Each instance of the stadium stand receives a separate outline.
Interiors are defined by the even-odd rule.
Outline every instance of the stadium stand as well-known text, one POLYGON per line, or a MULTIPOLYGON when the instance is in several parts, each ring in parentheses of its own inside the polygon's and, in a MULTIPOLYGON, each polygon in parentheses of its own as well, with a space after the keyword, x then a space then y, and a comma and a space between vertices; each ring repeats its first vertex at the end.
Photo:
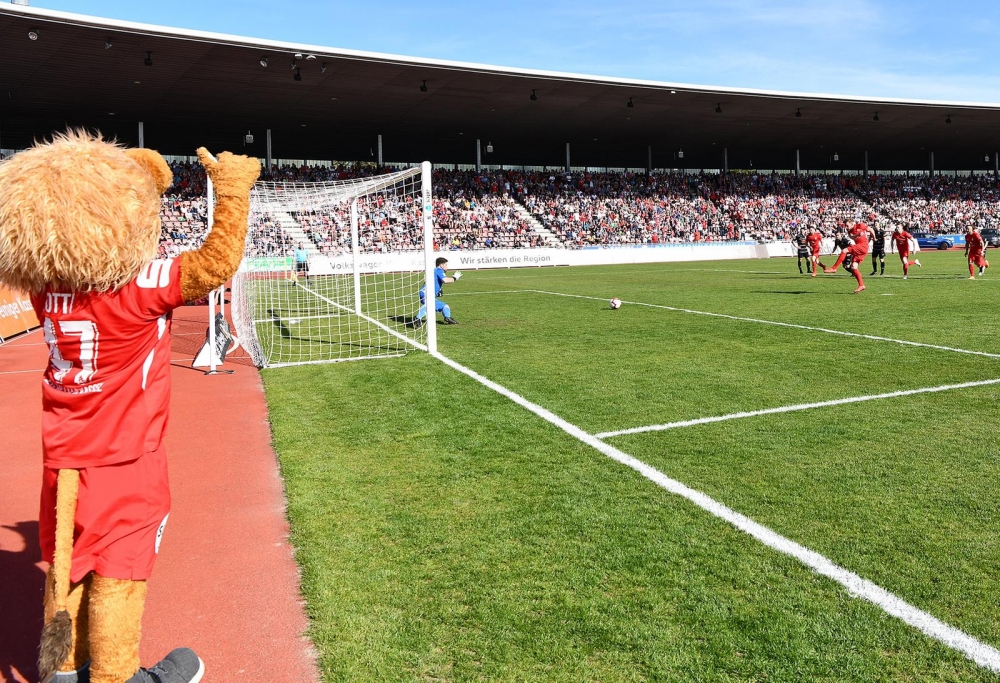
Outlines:
MULTIPOLYGON (((586 173, 502 171, 458 171, 438 169, 433 172, 435 243, 439 250, 543 247, 546 237, 530 223, 531 216, 565 248, 623 245, 743 240, 762 242, 786 240, 799 230, 815 226, 828 236, 855 220, 900 223, 908 228, 941 233, 963 232, 970 223, 982 228, 1000 226, 1000 185, 994 177, 754 174, 750 173, 702 174, 586 173)), ((205 180, 198 164, 174 163, 175 183, 163 200, 161 255, 170 256, 200 245, 206 229, 205 180)), ((361 206, 362 252, 371 253, 420 250, 419 236, 402 230, 405 214, 419 209, 410 202, 361 206)), ((346 210, 329 216, 298 212, 291 215, 319 253, 335 256, 349 250, 350 221, 346 210)), ((272 168, 267 175, 272 181, 313 182, 362 177, 387 172, 369 164, 325 166, 285 166, 272 168)), ((261 255, 289 255, 296 244, 275 218, 261 255)))

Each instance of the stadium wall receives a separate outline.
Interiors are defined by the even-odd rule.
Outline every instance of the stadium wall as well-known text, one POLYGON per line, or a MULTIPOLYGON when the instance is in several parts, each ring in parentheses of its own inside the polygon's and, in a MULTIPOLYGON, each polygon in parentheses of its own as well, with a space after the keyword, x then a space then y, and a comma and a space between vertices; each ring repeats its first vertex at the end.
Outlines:
MULTIPOLYGON (((450 270, 468 270, 552 266, 618 265, 631 264, 768 258, 793 255, 792 246, 787 242, 761 244, 754 242, 720 242, 653 245, 637 245, 576 249, 552 249, 462 250, 437 252, 436 256, 448 258, 450 270)), ((422 267, 422 255, 418 252, 381 254, 362 254, 359 271, 371 273, 418 269, 422 267)), ((309 275, 328 275, 353 272, 351 254, 334 257, 315 256, 310 259, 309 275)), ((254 271, 277 272, 291 270, 292 257, 258 257, 253 260, 254 271)), ((828 246, 823 253, 831 251, 828 246)))
POLYGON ((39 323, 34 313, 30 300, 26 295, 16 292, 0 285, 0 343, 8 338, 35 328, 39 323))
MULTIPOLYGON (((548 248, 492 250, 456 250, 435 252, 435 256, 448 258, 450 270, 469 270, 556 266, 624 265, 634 264, 777 258, 795 256, 796 252, 791 242, 760 243, 747 241, 742 242, 694 243, 650 245, 629 245, 575 249, 556 249, 548 248)), ((362 254, 359 269, 361 273, 377 273, 418 270, 423 267, 421 252, 404 253, 362 254)), ((309 275, 329 275, 353 272, 353 262, 350 253, 334 257, 313 255, 309 263, 309 275)), ((253 272, 280 273, 293 269, 293 257, 268 256, 251 258, 253 272)), ((825 238, 822 243, 821 255, 833 254, 833 239, 825 238)), ((919 245, 915 245, 915 251, 920 251, 919 245)))

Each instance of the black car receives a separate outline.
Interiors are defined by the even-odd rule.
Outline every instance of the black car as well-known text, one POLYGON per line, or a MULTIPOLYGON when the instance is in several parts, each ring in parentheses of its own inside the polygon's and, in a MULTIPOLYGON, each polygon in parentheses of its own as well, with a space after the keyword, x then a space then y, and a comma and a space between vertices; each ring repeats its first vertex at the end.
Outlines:
POLYGON ((1000 230, 993 228, 987 228, 980 231, 985 243, 990 248, 1000 248, 1000 230))

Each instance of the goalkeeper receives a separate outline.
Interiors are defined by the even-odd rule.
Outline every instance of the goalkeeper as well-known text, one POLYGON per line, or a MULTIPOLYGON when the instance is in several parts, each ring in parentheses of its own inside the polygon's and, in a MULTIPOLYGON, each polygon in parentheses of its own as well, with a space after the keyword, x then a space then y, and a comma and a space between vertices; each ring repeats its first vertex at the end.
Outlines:
MULTIPOLYGON (((438 257, 435 263, 434 277, 435 283, 435 311, 441 311, 443 315, 443 323, 451 325, 459 323, 451 317, 450 306, 445 303, 440 298, 444 284, 450 284, 460 279, 462 275, 460 271, 456 271, 453 277, 447 276, 447 259, 443 257, 438 257)), ((427 310, 425 299, 426 285, 419 290, 419 297, 422 304, 413 323, 414 327, 420 327, 423 323, 427 310)))

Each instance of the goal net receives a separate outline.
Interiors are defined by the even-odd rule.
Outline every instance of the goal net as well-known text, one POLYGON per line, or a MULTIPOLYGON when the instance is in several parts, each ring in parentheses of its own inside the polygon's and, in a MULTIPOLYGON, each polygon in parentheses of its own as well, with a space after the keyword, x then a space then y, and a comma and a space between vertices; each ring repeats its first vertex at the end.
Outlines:
MULTIPOLYGON (((433 242, 431 226, 430 164, 426 162, 420 167, 375 177, 315 183, 287 182, 258 182, 252 191, 247 241, 243 261, 233 281, 232 316, 241 341, 259 368, 397 356, 414 349, 435 351, 434 302, 429 301, 429 313, 421 321, 417 316, 422 303, 418 295, 425 283, 433 281, 433 242)), ((433 295, 433 284, 426 289, 433 295)))

